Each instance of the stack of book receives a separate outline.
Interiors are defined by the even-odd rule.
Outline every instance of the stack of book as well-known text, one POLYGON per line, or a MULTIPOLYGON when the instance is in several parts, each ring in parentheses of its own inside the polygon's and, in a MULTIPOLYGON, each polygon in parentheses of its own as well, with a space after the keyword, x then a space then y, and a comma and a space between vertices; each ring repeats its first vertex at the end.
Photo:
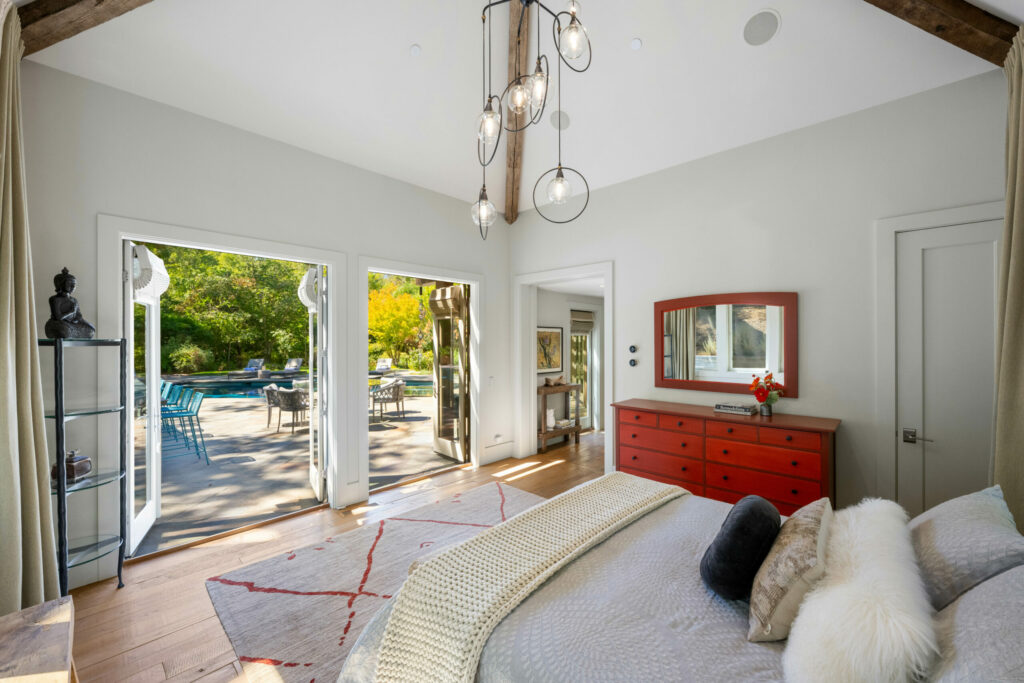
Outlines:
POLYGON ((752 404, 718 403, 714 407, 715 412, 719 412, 744 415, 754 415, 757 411, 757 407, 752 404))

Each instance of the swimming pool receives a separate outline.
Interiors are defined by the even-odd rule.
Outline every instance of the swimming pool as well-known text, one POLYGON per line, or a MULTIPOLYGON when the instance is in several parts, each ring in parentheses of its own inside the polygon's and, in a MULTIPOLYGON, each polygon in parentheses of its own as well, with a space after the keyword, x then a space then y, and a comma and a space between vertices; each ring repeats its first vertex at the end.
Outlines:
POLYGON ((292 389, 292 380, 232 380, 228 379, 220 380, 216 379, 204 380, 197 379, 178 382, 182 387, 189 388, 202 393, 208 398, 263 398, 262 388, 275 383, 279 388, 292 389))

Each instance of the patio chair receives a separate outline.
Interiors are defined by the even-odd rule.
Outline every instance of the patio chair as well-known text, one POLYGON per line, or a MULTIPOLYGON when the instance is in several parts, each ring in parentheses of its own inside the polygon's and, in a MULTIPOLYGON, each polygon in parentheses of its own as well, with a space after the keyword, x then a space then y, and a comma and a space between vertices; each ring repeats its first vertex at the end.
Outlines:
MULTIPOLYGON (((200 420, 199 414, 204 397, 203 392, 190 392, 187 406, 181 409, 162 411, 161 417, 165 427, 170 424, 177 441, 177 432, 180 428, 183 441, 182 448, 189 452, 195 451, 197 459, 205 458, 206 464, 210 464, 200 420)), ((177 453, 172 455, 163 455, 163 457, 177 457, 185 453, 177 453)))
POLYGON ((305 419, 305 413, 308 409, 307 394, 304 392, 292 389, 278 389, 277 393, 279 404, 279 415, 277 432, 280 430, 281 414, 286 411, 292 414, 291 430, 294 434, 298 413, 298 419, 305 419))
POLYGON ((269 429, 272 417, 272 411, 275 406, 280 410, 280 405, 278 393, 281 389, 275 384, 270 384, 263 388, 263 391, 267 407, 268 413, 267 428, 269 429))
POLYGON ((375 369, 369 372, 370 375, 379 376, 384 375, 392 371, 393 360, 390 358, 378 358, 375 369))
POLYGON ((372 400, 371 413, 376 410, 377 406, 380 405, 380 419, 382 422, 387 403, 394 403, 396 411, 400 412, 401 419, 405 419, 404 402, 404 394, 405 382, 402 380, 394 380, 394 381, 383 384, 371 393, 372 400))
POLYGON ((281 372, 294 374, 300 372, 304 362, 304 358, 289 358, 287 361, 285 366, 281 372))
POLYGON ((263 369, 264 363, 264 359, 260 358, 254 358, 249 360, 244 369, 237 371, 228 372, 229 376, 238 377, 258 375, 259 371, 263 369))

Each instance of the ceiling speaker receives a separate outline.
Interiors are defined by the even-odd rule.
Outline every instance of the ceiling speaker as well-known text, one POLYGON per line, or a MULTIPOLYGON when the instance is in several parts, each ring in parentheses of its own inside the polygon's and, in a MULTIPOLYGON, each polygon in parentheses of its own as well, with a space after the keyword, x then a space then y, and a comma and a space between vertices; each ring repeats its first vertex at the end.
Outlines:
POLYGON ((766 9, 760 11, 751 17, 747 22, 743 30, 744 39, 750 46, 759 46, 765 44, 775 36, 778 31, 780 23, 780 15, 774 10, 766 9))
POLYGON ((556 110, 551 114, 550 119, 551 125, 558 130, 564 130, 568 128, 570 124, 570 117, 564 111, 556 110))

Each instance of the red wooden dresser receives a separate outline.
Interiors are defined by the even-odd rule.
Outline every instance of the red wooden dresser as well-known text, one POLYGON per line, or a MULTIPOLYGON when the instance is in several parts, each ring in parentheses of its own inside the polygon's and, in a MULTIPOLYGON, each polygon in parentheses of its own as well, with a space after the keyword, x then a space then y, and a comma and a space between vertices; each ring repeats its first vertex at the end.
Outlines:
POLYGON ((640 399, 631 399, 611 404, 616 408, 615 433, 617 469, 639 476, 682 486, 694 494, 732 503, 749 494, 759 495, 769 500, 785 515, 823 496, 828 496, 835 506, 834 465, 835 432, 841 421, 834 419, 777 414, 772 417, 730 415, 716 412, 711 407, 640 399))

